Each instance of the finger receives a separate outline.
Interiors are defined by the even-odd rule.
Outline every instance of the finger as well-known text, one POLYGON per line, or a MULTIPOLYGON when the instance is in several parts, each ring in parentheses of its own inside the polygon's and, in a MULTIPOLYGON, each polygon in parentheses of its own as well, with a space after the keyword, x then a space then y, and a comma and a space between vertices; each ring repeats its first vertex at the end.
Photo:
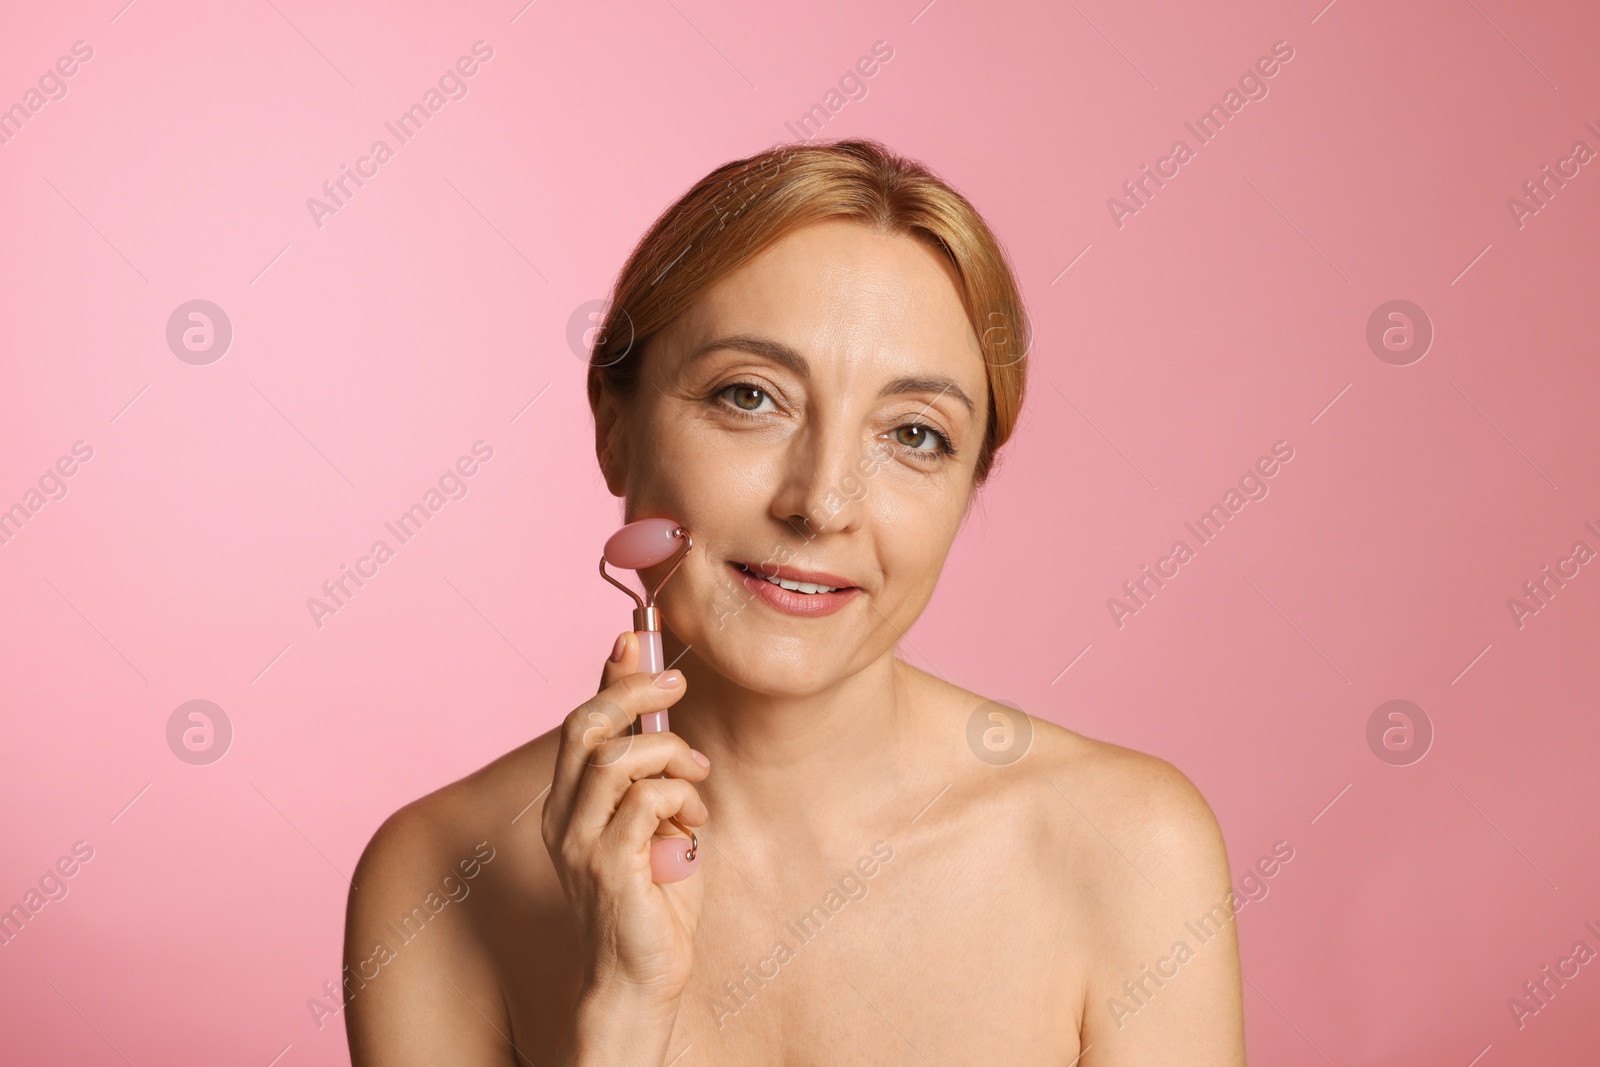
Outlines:
POLYGON ((624 631, 619 635, 618 644, 613 646, 613 655, 619 646, 621 650, 621 656, 616 659, 608 658, 602 668, 600 683, 596 692, 601 692, 630 674, 638 671, 639 643, 637 635, 632 631, 624 631))
POLYGON ((632 857, 647 851, 650 843, 662 821, 674 816, 691 826, 702 826, 707 820, 708 812, 694 785, 680 779, 662 779, 646 778, 632 784, 619 805, 616 814, 597 841, 598 847, 617 850, 619 855, 632 857))
POLYGON ((668 709, 687 691, 681 671, 672 670, 656 677, 636 672, 611 685, 569 713, 562 727, 554 766, 550 793, 545 804, 543 820, 559 829, 565 826, 582 775, 596 748, 612 738, 625 734, 640 714, 668 709), (661 686, 659 682, 676 678, 677 686, 661 686))
POLYGON ((580 782, 567 821, 569 833, 598 835, 614 816, 624 796, 635 782, 664 774, 671 778, 699 782, 708 778, 709 768, 696 760, 690 747, 682 738, 670 732, 619 737, 608 742, 596 751, 580 782))

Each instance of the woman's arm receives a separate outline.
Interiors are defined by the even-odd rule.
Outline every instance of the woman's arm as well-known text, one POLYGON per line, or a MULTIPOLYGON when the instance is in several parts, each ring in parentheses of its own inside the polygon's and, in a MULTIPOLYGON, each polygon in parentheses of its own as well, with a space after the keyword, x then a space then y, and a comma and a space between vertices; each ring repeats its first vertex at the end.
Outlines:
POLYGON ((466 911, 478 902, 470 890, 458 901, 449 899, 441 882, 462 857, 448 855, 427 815, 412 804, 391 816, 376 832, 356 867, 348 905, 344 946, 345 1020, 353 1067, 405 1067, 446 1062, 471 1067, 504 1067, 533 1061, 517 1058, 509 1042, 509 1024, 487 960, 474 951, 466 911))
MULTIPOLYGON (((587 991, 579 1000, 566 1046, 560 1050, 517 1044, 487 958, 475 951, 467 911, 482 897, 471 893, 442 905, 440 876, 461 860, 439 844, 425 814, 414 804, 392 815, 374 836, 358 864, 349 901, 345 936, 346 1026, 353 1067, 407 1067, 445 1063, 467 1067, 595 1067, 641 1062, 641 1052, 661 1043, 672 1028, 674 1012, 664 1014, 656 1004, 615 989, 587 991), (430 915, 429 894, 438 912, 430 915)), ((456 891, 471 884, 457 879, 456 891)), ((469 845, 454 850, 473 855, 469 845)))
POLYGON ((1100 830, 1125 856, 1108 855, 1109 878, 1101 949, 1086 988, 1081 1039, 1085 1051, 1079 1067, 1127 1067, 1158 1063, 1181 1063, 1189 1067, 1243 1067, 1245 1062, 1240 968, 1235 923, 1229 903, 1230 879, 1224 843, 1215 817, 1201 795, 1182 773, 1161 759, 1130 754, 1117 776, 1114 798, 1102 790, 1083 814, 1102 823, 1100 830))
MULTIPOLYGON (((543 844, 573 915, 582 953, 580 990, 561 1048, 514 1046, 498 968, 504 916, 474 912, 495 902, 449 873, 493 842, 472 846, 475 800, 443 790, 406 806, 384 823, 366 848, 353 879, 346 920, 346 1024, 354 1067, 388 1067, 445 1062, 470 1066, 538 1063, 543 1067, 660 1065, 663 1061, 693 961, 692 942, 704 895, 697 873, 672 884, 652 881, 651 840, 669 817, 700 827, 708 816, 694 786, 711 772, 680 737, 669 732, 630 735, 627 728, 642 714, 668 708, 686 691, 680 671, 666 671, 661 678, 639 671, 639 643, 631 631, 619 642, 620 658, 606 661, 597 695, 570 711, 559 731, 552 778, 538 819, 543 844), (460 901, 446 902, 440 892, 460 892, 460 901)), ((510 946, 525 964, 540 945, 510 946)))

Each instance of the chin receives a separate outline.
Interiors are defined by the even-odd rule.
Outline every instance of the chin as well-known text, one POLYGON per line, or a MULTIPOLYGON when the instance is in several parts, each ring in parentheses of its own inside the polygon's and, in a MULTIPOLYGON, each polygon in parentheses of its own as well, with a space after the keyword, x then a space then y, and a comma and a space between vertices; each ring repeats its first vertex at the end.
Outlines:
POLYGON ((839 660, 830 649, 799 635, 773 636, 751 628, 741 633, 730 633, 730 629, 707 635, 707 644, 694 646, 702 661, 731 682, 749 691, 776 697, 803 697, 827 689, 848 674, 853 665, 839 660))

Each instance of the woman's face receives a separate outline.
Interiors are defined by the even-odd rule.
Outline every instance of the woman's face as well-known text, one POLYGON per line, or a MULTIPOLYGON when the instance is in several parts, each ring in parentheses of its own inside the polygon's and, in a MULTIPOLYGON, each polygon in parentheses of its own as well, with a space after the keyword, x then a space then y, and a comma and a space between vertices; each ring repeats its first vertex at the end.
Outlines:
MULTIPOLYGON (((987 381, 977 339, 964 311, 952 268, 925 244, 905 236, 880 234, 856 222, 828 221, 794 232, 724 279, 649 344, 637 393, 620 404, 607 395, 597 412, 602 464, 611 491, 626 498, 626 521, 665 515, 688 527, 695 544, 659 598, 665 626, 702 661, 739 686, 777 696, 821 691, 885 655, 925 607, 970 499, 976 460, 986 431, 987 381), (780 576, 779 569, 826 573, 850 588, 841 594, 783 593, 750 572, 780 576)), ((666 571, 663 565, 645 573, 652 583, 666 571)))

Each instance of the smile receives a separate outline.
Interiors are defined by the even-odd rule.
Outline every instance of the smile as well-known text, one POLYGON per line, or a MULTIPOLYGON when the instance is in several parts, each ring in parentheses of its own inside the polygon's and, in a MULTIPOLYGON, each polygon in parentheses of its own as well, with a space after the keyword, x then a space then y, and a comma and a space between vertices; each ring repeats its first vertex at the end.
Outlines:
POLYGON ((749 565, 730 561, 729 565, 738 573, 743 584, 761 600, 775 609, 786 614, 810 617, 831 614, 852 600, 862 590, 833 575, 798 571, 791 568, 779 568, 776 575, 768 577, 749 565))

